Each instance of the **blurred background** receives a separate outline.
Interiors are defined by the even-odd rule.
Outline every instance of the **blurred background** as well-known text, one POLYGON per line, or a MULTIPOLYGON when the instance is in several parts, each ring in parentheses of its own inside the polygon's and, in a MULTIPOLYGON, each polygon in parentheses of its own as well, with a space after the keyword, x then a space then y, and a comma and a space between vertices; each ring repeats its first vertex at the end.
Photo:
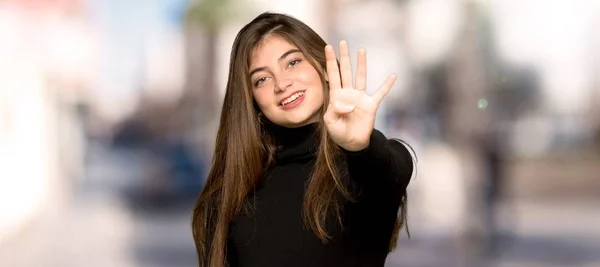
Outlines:
POLYGON ((600 51, 600 0, 314 0, 300 1, 278 0, 0 0, 0 267, 70 267, 74 266, 149 267, 197 266, 190 226, 191 209, 208 170, 227 76, 229 54, 236 32, 263 11, 285 12, 306 22, 332 44, 346 38, 353 51, 364 46, 369 52, 369 88, 376 88, 393 71, 400 79, 381 106, 376 127, 390 137, 400 137, 414 146, 418 159, 418 172, 409 188, 409 223, 411 238, 403 234, 397 249, 388 257, 387 266, 600 266, 600 51))

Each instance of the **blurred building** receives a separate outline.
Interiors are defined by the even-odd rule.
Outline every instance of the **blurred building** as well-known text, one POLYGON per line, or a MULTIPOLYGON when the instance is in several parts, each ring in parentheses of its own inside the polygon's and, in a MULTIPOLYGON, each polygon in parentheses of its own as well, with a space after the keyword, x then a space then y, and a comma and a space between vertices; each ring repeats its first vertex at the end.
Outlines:
POLYGON ((76 1, 2 1, 0 5, 0 74, 0 204, 0 243, 12 236, 18 234, 23 227, 42 212, 52 208, 64 198, 65 184, 63 177, 80 171, 82 166, 78 162, 81 157, 82 144, 78 143, 77 134, 73 132, 78 127, 64 127, 75 121, 67 118, 70 112, 64 112, 62 103, 78 97, 79 91, 86 82, 90 69, 85 68, 91 54, 86 37, 81 35, 81 25, 77 19, 80 3, 76 1), (67 150, 63 150, 64 136, 70 136, 67 150))

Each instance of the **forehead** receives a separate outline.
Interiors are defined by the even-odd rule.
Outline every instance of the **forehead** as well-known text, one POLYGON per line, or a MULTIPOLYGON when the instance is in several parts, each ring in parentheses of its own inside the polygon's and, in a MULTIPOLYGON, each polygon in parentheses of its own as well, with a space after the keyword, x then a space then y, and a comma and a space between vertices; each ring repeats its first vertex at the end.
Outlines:
POLYGON ((298 49, 298 47, 292 44, 283 38, 276 35, 272 35, 267 37, 258 44, 253 50, 250 57, 250 64, 251 68, 266 65, 271 62, 278 60, 281 55, 288 51, 292 49, 298 49))

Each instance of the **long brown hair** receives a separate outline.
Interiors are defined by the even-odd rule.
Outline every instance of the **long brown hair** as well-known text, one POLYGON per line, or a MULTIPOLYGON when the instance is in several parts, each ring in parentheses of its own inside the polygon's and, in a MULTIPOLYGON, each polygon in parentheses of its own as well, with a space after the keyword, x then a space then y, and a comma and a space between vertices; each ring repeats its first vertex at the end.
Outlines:
MULTIPOLYGON (((230 223, 233 217, 249 204, 246 198, 269 166, 273 163, 275 148, 274 142, 265 130, 259 118, 260 111, 253 99, 252 89, 249 75, 249 61, 256 46, 269 35, 277 35, 299 48, 319 73, 324 87, 324 108, 328 105, 328 88, 325 76, 326 61, 324 51, 326 42, 306 24, 288 15, 267 12, 260 15, 240 30, 234 41, 231 54, 228 80, 220 120, 212 163, 204 188, 195 206, 192 222, 193 234, 201 267, 223 267, 227 265, 227 239, 230 223)), ((331 238, 327 230, 326 219, 332 214, 341 222, 341 203, 339 195, 351 200, 351 195, 345 186, 339 171, 336 167, 340 149, 329 137, 325 128, 319 126, 320 143, 313 172, 307 187, 302 210, 304 223, 321 241, 326 242, 331 238)), ((390 246, 394 248, 399 230, 404 223, 405 201, 398 219, 390 246)), ((320 117, 322 121, 324 109, 322 107, 320 117)))

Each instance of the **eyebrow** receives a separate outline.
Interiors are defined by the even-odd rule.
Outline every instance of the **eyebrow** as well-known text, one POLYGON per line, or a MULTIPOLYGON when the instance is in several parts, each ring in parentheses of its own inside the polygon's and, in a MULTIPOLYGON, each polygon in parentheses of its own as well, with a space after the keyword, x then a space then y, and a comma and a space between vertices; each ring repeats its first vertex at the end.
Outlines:
MULTIPOLYGON (((278 61, 280 61, 287 57, 289 55, 293 53, 300 52, 302 51, 299 49, 291 49, 284 53, 279 57, 278 61)), ((249 76, 251 76, 255 73, 257 72, 266 70, 266 67, 258 67, 260 68, 256 68, 250 71, 249 76)))

